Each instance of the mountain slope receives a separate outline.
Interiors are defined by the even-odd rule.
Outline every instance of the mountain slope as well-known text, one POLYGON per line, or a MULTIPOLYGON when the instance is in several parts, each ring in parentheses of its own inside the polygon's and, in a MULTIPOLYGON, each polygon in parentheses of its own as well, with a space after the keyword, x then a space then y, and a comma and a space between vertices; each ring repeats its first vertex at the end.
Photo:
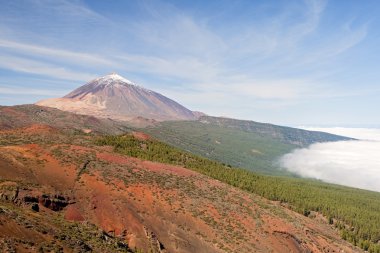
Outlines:
POLYGON ((28 127, 34 124, 42 124, 57 128, 64 129, 70 132, 76 131, 83 132, 91 132, 107 134, 120 134, 130 130, 130 124, 123 122, 106 119, 100 119, 92 116, 80 115, 52 108, 34 105, 19 105, 17 106, 0 106, 0 130, 4 130, 17 128, 28 127))
POLYGON ((128 136, 106 136, 96 142, 102 145, 112 145, 116 152, 140 158, 183 166, 244 190, 258 194, 268 199, 277 201, 289 209, 294 210, 310 218, 325 219, 330 225, 334 224, 335 228, 340 230, 342 238, 351 242, 372 253, 380 253, 380 193, 320 182, 317 180, 261 175, 242 169, 232 168, 210 160, 187 153, 155 140, 146 138, 137 140, 128 136))
POLYGON ((292 128, 254 122, 215 117, 203 116, 197 121, 182 121, 162 122, 153 126, 148 127, 141 130, 146 132, 164 142, 195 154, 210 158, 224 163, 262 173, 283 175, 285 172, 278 169, 276 162, 278 158, 296 148, 303 147, 316 142, 321 142, 343 140, 347 140, 348 138, 320 132, 315 132, 292 128))
POLYGON ((352 138, 321 132, 314 131, 310 131, 289 127, 280 126, 267 123, 262 123, 253 121, 232 119, 231 118, 215 117, 207 116, 203 116, 199 118, 199 122, 206 124, 214 125, 227 128, 235 129, 250 133, 255 133, 261 136, 265 136, 270 137, 279 141, 283 143, 288 144, 295 145, 299 147, 303 147, 319 142, 325 142, 347 140, 351 140, 352 138))
POLYGON ((98 117, 109 118, 120 120, 131 120, 137 117, 141 117, 158 120, 193 120, 197 118, 198 112, 193 112, 176 102, 158 93, 141 87, 124 78, 119 75, 113 73, 108 75, 95 79, 73 91, 62 98, 49 99, 40 101, 35 104, 39 105, 52 107, 71 112, 90 115, 98 117))
POLYGON ((213 172, 234 172, 220 164, 184 153, 140 134, 98 138, 94 136, 76 134, 74 138, 58 129, 45 128, 50 139, 44 139, 43 127, 36 133, 33 129, 14 129, 0 132, 0 199, 1 209, 0 238, 0 249, 24 252, 142 252, 243 252, 362 252, 341 239, 337 231, 321 218, 309 218, 283 207, 277 202, 271 202, 253 193, 248 193, 196 172, 205 170, 211 165, 218 169, 213 172), (159 159, 175 161, 171 158, 182 159, 183 165, 171 165, 155 162, 159 159), (183 167, 191 164, 195 172, 183 167), (135 152, 131 157, 123 152, 135 152), (108 145, 115 145, 116 151, 108 145))

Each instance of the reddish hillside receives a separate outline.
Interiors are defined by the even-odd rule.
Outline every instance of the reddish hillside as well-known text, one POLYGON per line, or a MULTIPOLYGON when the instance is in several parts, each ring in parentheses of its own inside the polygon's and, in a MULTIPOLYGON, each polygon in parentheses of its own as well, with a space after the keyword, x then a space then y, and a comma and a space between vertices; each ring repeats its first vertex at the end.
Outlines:
MULTIPOLYGON (((131 124, 129 123, 116 121, 108 119, 101 119, 90 116, 71 113, 52 108, 34 105, 18 105, 16 106, 0 106, 0 130, 28 127, 34 124, 39 124, 48 125, 56 128, 63 129, 69 132, 77 131, 80 132, 90 132, 112 134, 119 134, 128 131, 131 124)), ((144 125, 144 120, 142 119, 139 123, 140 125, 144 125)), ((147 122, 146 125, 151 125, 151 122, 147 122)))
MULTIPOLYGON (((0 219, 0 249, 13 250, 20 252, 35 252, 42 248, 44 251, 61 249, 65 252, 83 252, 87 251, 102 252, 129 252, 138 249, 156 252, 340 252, 361 252, 341 239, 336 231, 322 219, 311 219, 284 208, 279 204, 245 192, 184 168, 137 159, 113 153, 109 147, 94 146, 90 136, 78 135, 72 138, 55 129, 48 127, 35 125, 26 129, 0 132, 0 184, 2 208, 0 219), (46 133, 51 138, 45 139, 46 133)), ((150 138, 139 133, 133 133, 137 138, 150 138)))

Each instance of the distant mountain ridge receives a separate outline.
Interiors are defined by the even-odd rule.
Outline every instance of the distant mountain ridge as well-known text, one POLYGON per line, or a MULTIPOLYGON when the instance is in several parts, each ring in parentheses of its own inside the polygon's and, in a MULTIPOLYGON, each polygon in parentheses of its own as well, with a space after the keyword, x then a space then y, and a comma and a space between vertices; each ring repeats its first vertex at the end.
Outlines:
POLYGON ((323 142, 350 140, 351 138, 320 132, 310 131, 288 127, 250 121, 208 116, 202 116, 199 120, 193 121, 174 121, 162 122, 142 129, 140 129, 162 141, 192 153, 235 166, 266 174, 285 175, 286 171, 280 169, 277 163, 278 159, 283 155, 297 148, 302 148, 314 143, 323 142))
POLYGON ((173 100, 162 95, 154 91, 143 88, 115 73, 114 73, 95 79, 76 89, 62 98, 56 98, 43 100, 36 103, 37 105, 51 107, 80 114, 92 115, 98 117, 129 121, 139 117, 161 121, 172 120, 196 120, 201 114, 198 112, 194 112, 186 108, 173 100))
POLYGON ((222 117, 202 116, 198 119, 201 123, 210 124, 222 127, 230 128, 240 130, 245 132, 258 134, 262 136, 266 136, 280 141, 287 144, 295 145, 299 147, 305 147, 311 144, 319 142, 330 142, 346 140, 352 140, 353 138, 346 137, 317 131, 311 131, 290 127, 276 125, 268 123, 264 123, 247 120, 241 120, 222 117))

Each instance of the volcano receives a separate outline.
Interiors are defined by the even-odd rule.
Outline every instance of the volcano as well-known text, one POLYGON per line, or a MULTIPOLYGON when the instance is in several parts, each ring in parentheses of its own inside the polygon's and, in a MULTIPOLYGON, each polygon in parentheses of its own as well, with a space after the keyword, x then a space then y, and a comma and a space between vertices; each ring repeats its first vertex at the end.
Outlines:
POLYGON ((196 120, 201 113, 191 111, 173 100, 166 97, 154 91, 146 89, 134 83, 115 73, 114 73, 95 79, 76 89, 62 98, 55 98, 43 100, 36 103, 37 105, 51 107, 66 111, 73 112, 79 114, 91 115, 96 117, 109 118, 117 120, 132 120, 141 117, 158 121, 175 120, 196 120))

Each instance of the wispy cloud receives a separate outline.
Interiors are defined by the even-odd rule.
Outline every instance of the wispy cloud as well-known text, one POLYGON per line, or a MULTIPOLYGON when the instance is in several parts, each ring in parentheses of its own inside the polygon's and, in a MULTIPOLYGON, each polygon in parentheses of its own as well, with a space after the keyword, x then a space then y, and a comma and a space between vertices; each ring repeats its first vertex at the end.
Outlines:
POLYGON ((335 127, 309 127, 301 126, 300 128, 307 130, 314 131, 320 131, 349 137, 362 140, 365 140, 380 141, 380 129, 376 128, 357 128, 335 127))
MULTIPOLYGON (((23 4, 10 2, 5 4, 0 12, 0 68, 6 70, 58 79, 84 82, 100 74, 115 71, 138 78, 144 86, 172 95, 181 102, 186 102, 187 106, 199 108, 199 98, 210 97, 203 102, 205 107, 212 107, 221 111, 227 111, 225 101, 238 101, 245 108, 272 108, 311 100, 344 96, 346 90, 328 78, 335 75, 337 67, 336 62, 339 57, 366 39, 369 29, 369 23, 352 22, 354 19, 339 21, 338 25, 325 28, 323 21, 330 3, 323 0, 307 0, 273 6, 269 3, 257 4, 250 10, 239 9, 239 15, 232 15, 227 8, 222 12, 209 10, 207 15, 183 9, 174 3, 149 1, 145 1, 133 6, 140 9, 131 11, 124 7, 123 13, 113 9, 113 15, 105 15, 106 11, 101 8, 97 9, 80 1, 57 1, 39 0, 27 1, 23 4), (261 8, 268 15, 264 16, 254 10, 261 8)), ((360 90, 353 90, 354 95, 360 90)))
POLYGON ((82 81, 92 79, 97 76, 95 75, 71 70, 59 65, 55 65, 38 61, 27 59, 21 57, 17 57, 4 55, 0 55, 0 68, 21 72, 40 75, 47 76, 60 79, 82 81))
POLYGON ((34 0, 30 2, 33 4, 42 11, 49 12, 62 12, 69 16, 75 16, 79 18, 84 18, 86 19, 91 18, 104 21, 108 20, 103 17, 103 16, 87 7, 79 1, 59 0, 34 0))
POLYGON ((115 63, 99 55, 77 52, 55 48, 44 47, 31 44, 27 44, 14 41, 4 40, 0 39, 0 47, 16 54, 21 54, 34 57, 39 57, 46 56, 50 58, 50 60, 63 60, 67 63, 82 64, 90 65, 103 66, 111 66, 115 63))
POLYGON ((314 34, 318 28, 321 17, 327 5, 327 1, 306 1, 304 7, 289 8, 261 28, 257 26, 240 28, 239 33, 228 36, 216 32, 203 20, 197 20, 180 12, 173 10, 173 5, 169 9, 172 13, 182 13, 179 15, 155 15, 155 21, 138 23, 137 28, 138 34, 141 39, 155 49, 152 57, 135 55, 123 56, 126 66, 135 71, 180 79, 179 85, 187 85, 192 87, 195 97, 208 92, 214 94, 221 92, 245 97, 287 100, 299 99, 303 100, 312 97, 322 97, 341 96, 341 91, 335 91, 327 92, 326 86, 331 86, 332 82, 319 81, 326 76, 326 71, 314 71, 314 73, 300 74, 296 79, 292 76, 287 76, 289 72, 317 65, 321 67, 320 62, 328 60, 359 43, 367 35, 363 27, 357 30, 352 28, 350 33, 338 30, 339 39, 325 41, 328 46, 322 48, 318 45, 313 49, 314 53, 305 54, 304 50, 299 50, 307 37, 314 34), (302 19, 295 21, 291 18, 296 13, 301 14, 302 19))
POLYGON ((46 89, 39 89, 27 88, 23 88, 6 85, 0 85, 0 94, 15 95, 31 95, 50 96, 60 96, 64 94, 69 92, 66 90, 62 90, 50 89, 52 90, 46 89))

